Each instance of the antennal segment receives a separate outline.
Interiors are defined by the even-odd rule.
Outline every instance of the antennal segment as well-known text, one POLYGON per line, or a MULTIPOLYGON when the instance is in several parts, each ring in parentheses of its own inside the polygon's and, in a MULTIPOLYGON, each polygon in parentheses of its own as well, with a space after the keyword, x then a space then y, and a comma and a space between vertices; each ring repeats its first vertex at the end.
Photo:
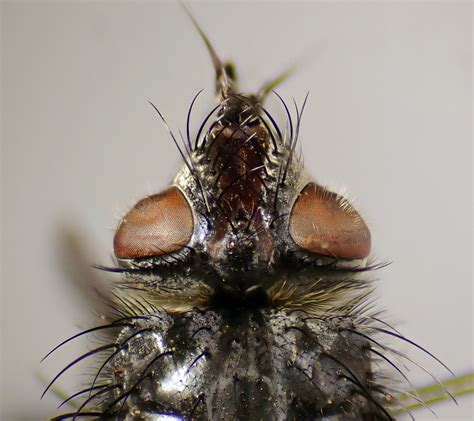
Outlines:
POLYGON ((179 2, 190 18, 205 44, 211 57, 212 62, 216 73, 216 92, 219 102, 229 97, 230 94, 235 92, 232 78, 227 72, 228 67, 224 65, 220 58, 218 56, 214 48, 206 35, 190 11, 182 1, 179 2))

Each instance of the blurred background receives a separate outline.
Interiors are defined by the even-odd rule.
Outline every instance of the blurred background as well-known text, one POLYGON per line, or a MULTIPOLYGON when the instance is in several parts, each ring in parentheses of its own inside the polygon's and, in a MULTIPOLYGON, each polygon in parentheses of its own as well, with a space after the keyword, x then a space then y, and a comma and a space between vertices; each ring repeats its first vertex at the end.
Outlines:
MULTIPOLYGON (((106 1, 2 2, 2 189, 2 394, 2 420, 39 420, 55 414, 59 399, 50 393, 40 402, 44 382, 91 344, 85 340, 69 345, 40 365, 39 360, 61 340, 91 326, 97 309, 92 298, 80 290, 81 281, 90 292, 104 278, 88 269, 91 263, 111 264, 112 239, 119 217, 146 194, 160 191, 170 182, 181 162, 167 132, 147 101, 152 100, 175 130, 184 127, 188 106, 196 92, 204 87, 191 123, 195 130, 213 103, 214 72, 204 45, 179 3, 172 2, 112 2, 106 1)), ((308 90, 310 95, 300 134, 307 169, 319 182, 339 191, 344 187, 373 232, 373 252, 382 261, 394 262, 376 274, 379 304, 406 335, 430 350, 459 375, 473 370, 472 201, 471 89, 472 85, 471 2, 266 2, 187 2, 222 58, 235 61, 242 91, 255 91, 264 83, 303 58, 307 63, 277 90, 291 103, 293 96, 300 104, 308 90)), ((441 419, 473 419, 473 399, 469 397, 434 407, 441 419)), ((70 394, 87 380, 87 364, 65 375, 59 386, 70 394)), ((449 377, 444 368, 415 350, 400 343, 396 344, 442 380, 449 377)), ((417 387, 430 383, 432 378, 414 368, 409 376, 417 387)), ((285 118, 273 98, 268 103, 280 122, 285 118)), ((428 411, 415 412, 417 419, 433 419, 428 411)))

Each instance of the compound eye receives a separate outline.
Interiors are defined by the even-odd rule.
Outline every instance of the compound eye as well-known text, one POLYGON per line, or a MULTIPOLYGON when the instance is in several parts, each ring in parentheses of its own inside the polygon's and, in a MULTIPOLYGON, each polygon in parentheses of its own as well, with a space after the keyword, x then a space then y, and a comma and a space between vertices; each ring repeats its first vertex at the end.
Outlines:
POLYGON ((133 207, 121 221, 114 237, 114 253, 117 258, 128 259, 158 256, 178 251, 188 244, 192 234, 194 225, 192 211, 190 205, 181 191, 176 187, 172 187, 161 193, 144 198, 133 207))
POLYGON ((289 229, 291 237, 296 244, 303 249, 310 252, 343 259, 363 259, 369 255, 371 244, 370 231, 361 217, 345 198, 330 191, 314 183, 308 183, 301 192, 296 201, 291 212, 289 229))

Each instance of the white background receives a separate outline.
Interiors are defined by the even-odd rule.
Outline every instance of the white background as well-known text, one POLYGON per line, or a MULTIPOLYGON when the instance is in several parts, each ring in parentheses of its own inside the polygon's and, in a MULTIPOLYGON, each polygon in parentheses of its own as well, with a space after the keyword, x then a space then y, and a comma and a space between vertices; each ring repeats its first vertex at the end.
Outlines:
MULTIPOLYGON (((471 31, 472 5, 468 2, 340 2, 190 3, 191 9, 223 57, 236 61, 243 91, 251 91, 301 58, 312 58, 278 90, 287 99, 301 102, 307 90, 311 92, 301 131, 306 166, 316 179, 337 189, 345 187, 373 231, 373 251, 382 261, 394 261, 390 267, 377 273, 379 302, 407 336, 429 349, 459 374, 473 370, 472 221, 471 93, 472 59, 471 31)), ((64 257, 71 253, 64 240, 65 230, 75 229, 88 262, 110 264, 111 242, 118 217, 140 198, 165 187, 180 164, 178 153, 147 100, 153 100, 175 128, 183 128, 189 102, 199 89, 206 88, 193 119, 195 129, 213 102, 213 71, 205 47, 179 4, 163 2, 75 2, 2 2, 3 116, 2 179, 3 183, 2 372, 3 419, 41 419, 53 414, 58 401, 52 394, 39 401, 43 386, 37 377, 40 372, 49 377, 80 351, 77 345, 68 346, 40 367, 38 360, 60 340, 91 324, 93 305, 77 287, 78 269, 64 257)), ((457 407, 450 403, 434 407, 442 419, 473 419, 472 398, 466 398, 457 407)), ((449 376, 434 361, 398 344, 442 379, 449 376)), ((61 387, 70 392, 83 380, 84 368, 66 375, 61 387)), ((416 385, 429 384, 431 379, 415 368, 410 375, 416 385)), ((430 412, 419 411, 416 419, 431 418, 430 412)), ((95 277, 84 275, 92 290, 95 277)))

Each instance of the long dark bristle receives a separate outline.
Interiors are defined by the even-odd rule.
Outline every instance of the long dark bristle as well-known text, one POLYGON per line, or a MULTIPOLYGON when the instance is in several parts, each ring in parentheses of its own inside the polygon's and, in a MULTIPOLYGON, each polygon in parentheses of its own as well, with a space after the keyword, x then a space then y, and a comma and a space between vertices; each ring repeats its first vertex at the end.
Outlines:
POLYGON ((373 329, 377 330, 377 331, 397 338, 410 344, 419 349, 431 357, 435 360, 441 365, 453 376, 455 376, 454 372, 444 363, 437 357, 432 353, 425 348, 413 341, 399 334, 392 332, 386 330, 382 328, 373 327, 373 329))
POLYGON ((92 392, 96 390, 102 389, 106 387, 108 387, 107 383, 106 385, 100 385, 89 387, 80 391, 76 392, 68 397, 67 399, 63 400, 61 404, 57 407, 58 409, 65 405, 65 404, 69 402, 80 395, 92 392))
POLYGON ((200 89, 194 97, 189 107, 186 120, 186 136, 188 144, 189 150, 192 151, 193 149, 191 141, 190 130, 190 124, 191 116, 193 108, 195 102, 199 96, 203 91, 203 89, 200 89))
POLYGON ((69 413, 58 416, 51 419, 51 421, 59 421, 76 418, 90 417, 94 417, 94 419, 101 419, 103 415, 101 412, 81 412, 83 413, 71 412, 73 413, 69 413))
POLYGON ((93 394, 90 394, 88 398, 81 404, 77 411, 79 415, 83 409, 91 402, 98 397, 104 394, 109 392, 114 389, 123 387, 121 386, 123 385, 115 384, 111 384, 93 394))
POLYGON ((69 369, 81 361, 91 356, 96 354, 116 347, 116 344, 108 344, 94 349, 82 355, 70 363, 58 373, 48 385, 42 394, 41 400, 47 392, 56 381, 63 374, 69 369))
POLYGON ((119 323, 115 322, 110 324, 94 327, 83 331, 65 340, 56 346, 44 356, 41 360, 42 363, 46 359, 53 353, 60 348, 71 341, 82 336, 95 332, 107 329, 126 327, 132 327, 133 325, 129 323, 119 323))

